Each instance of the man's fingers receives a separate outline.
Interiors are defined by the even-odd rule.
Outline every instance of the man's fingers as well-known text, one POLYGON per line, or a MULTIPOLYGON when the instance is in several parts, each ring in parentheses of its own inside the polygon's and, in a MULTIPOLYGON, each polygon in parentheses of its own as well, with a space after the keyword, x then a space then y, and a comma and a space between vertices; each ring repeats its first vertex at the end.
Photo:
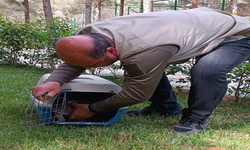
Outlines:
POLYGON ((60 83, 56 82, 46 82, 46 83, 39 85, 36 86, 31 88, 32 94, 32 95, 36 96, 37 99, 42 100, 52 97, 54 97, 60 90, 60 83), (40 96, 44 94, 46 94, 46 96, 42 97, 43 96, 40 96))
POLYGON ((53 91, 49 91, 46 95, 46 99, 49 98, 54 97, 58 92, 53 91))
POLYGON ((78 103, 77 105, 77 103, 73 101, 70 101, 67 103, 75 108, 77 108, 78 103))
POLYGON ((44 100, 55 96, 58 92, 56 91, 46 91, 42 94, 36 94, 36 92, 32 93, 32 94, 36 99, 40 100, 44 100))

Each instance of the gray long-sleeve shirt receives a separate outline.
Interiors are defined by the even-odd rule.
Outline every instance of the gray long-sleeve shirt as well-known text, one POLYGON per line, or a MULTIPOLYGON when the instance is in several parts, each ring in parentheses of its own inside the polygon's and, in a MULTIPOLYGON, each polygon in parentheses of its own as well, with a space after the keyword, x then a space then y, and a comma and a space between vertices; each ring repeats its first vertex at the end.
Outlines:
MULTIPOLYGON (((114 18, 101 21, 90 24, 79 29, 75 34, 98 33, 105 35, 114 41, 116 47, 120 53, 119 59, 125 70, 123 89, 121 92, 105 100, 92 104, 91 107, 95 112, 103 112, 138 103, 148 100, 152 95, 155 89, 158 84, 166 66, 173 63, 181 61, 207 53, 222 42, 237 40, 250 36, 250 21, 244 18, 224 13, 220 11, 203 8, 181 11, 174 11, 147 13, 114 18)), ((56 81, 62 84, 71 80, 81 74, 84 68, 65 63, 54 71, 47 81, 56 81)))

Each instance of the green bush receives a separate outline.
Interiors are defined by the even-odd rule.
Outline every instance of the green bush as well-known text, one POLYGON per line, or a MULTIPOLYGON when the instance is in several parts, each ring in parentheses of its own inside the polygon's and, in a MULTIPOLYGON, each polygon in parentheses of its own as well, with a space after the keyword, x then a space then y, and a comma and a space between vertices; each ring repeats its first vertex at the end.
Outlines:
POLYGON ((57 56, 55 52, 54 45, 57 40, 61 38, 66 36, 73 35, 73 27, 71 27, 69 19, 64 19, 56 18, 52 20, 50 24, 46 23, 45 19, 37 19, 36 22, 31 22, 28 24, 22 24, 13 20, 8 22, 4 21, 3 16, 0 16, 0 51, 1 55, 0 60, 4 61, 8 61, 9 63, 14 64, 19 63, 22 58, 22 62, 29 65, 34 66, 41 63, 41 68, 45 66, 49 68, 55 68, 55 65, 61 60, 57 56))
POLYGON ((236 87, 229 87, 228 92, 232 94, 234 94, 235 100, 235 102, 239 103, 247 99, 249 99, 250 91, 250 56, 249 58, 238 66, 233 69, 228 75, 228 78, 230 82, 235 82, 237 83, 236 87))
POLYGON ((29 30, 30 26, 29 25, 9 22, 5 22, 1 16, 0 31, 1 38, 0 42, 1 48, 1 52, 6 54, 9 56, 5 57, 5 60, 9 61, 12 64, 14 64, 18 62, 18 55, 19 57, 22 53, 23 48, 25 48, 26 42, 26 36, 30 29, 29 30))

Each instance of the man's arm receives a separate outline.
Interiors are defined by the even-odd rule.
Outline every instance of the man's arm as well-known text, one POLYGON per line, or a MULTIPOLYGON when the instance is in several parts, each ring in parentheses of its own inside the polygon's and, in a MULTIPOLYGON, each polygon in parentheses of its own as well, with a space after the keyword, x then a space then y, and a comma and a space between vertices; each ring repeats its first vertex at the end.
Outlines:
POLYGON ((53 71, 47 80, 42 84, 31 88, 32 91, 32 95, 45 95, 47 96, 42 96, 36 97, 37 99, 42 100, 52 97, 53 97, 60 91, 60 87, 61 85, 70 81, 78 77, 85 69, 82 67, 72 65, 68 63, 63 63, 63 64, 53 71))
POLYGON ((60 83, 61 85, 65 83, 69 82, 74 79, 81 75, 82 73, 82 72, 86 69, 80 66, 75 66, 65 62, 63 64, 58 67, 58 68, 54 70, 45 82, 49 82, 51 81, 60 83))
POLYGON ((161 46, 135 55, 127 60, 125 60, 123 65, 126 71, 123 87, 123 90, 119 93, 105 100, 91 104, 89 108, 95 112, 105 112, 127 106, 135 104, 140 103, 147 100, 151 97, 157 86, 167 65, 169 57, 170 59, 172 55, 178 51, 178 47, 174 46, 167 46, 171 51, 167 51, 165 46, 161 46))

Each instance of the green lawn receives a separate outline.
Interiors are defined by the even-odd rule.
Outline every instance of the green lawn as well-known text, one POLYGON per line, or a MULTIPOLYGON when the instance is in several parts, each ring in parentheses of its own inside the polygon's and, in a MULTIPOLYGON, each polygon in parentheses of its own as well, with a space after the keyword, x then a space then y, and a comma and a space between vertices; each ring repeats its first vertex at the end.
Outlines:
MULTIPOLYGON (((239 104, 223 101, 213 114, 208 121, 208 129, 204 133, 186 136, 174 134, 171 130, 172 126, 178 123, 179 117, 164 117, 155 115, 148 117, 129 117, 122 115, 120 119, 114 125, 106 127, 98 126, 74 126, 52 125, 38 126, 27 129, 24 124, 25 122, 24 114, 30 97, 30 88, 35 85, 42 75, 50 71, 40 70, 35 68, 17 67, 4 65, 0 65, 0 149, 17 149, 21 150, 25 149, 58 149, 62 150, 67 149, 120 150, 139 150, 143 149, 147 150, 184 149, 197 149, 201 150, 214 149, 218 150, 239 149, 245 150, 250 148, 250 116, 249 103, 239 104)), ((185 108, 186 104, 186 96, 179 93, 178 96, 180 102, 185 108)), ((146 107, 147 102, 132 106, 131 105, 130 110, 146 107)), ((121 78, 107 77, 117 83, 121 81, 121 78)))

